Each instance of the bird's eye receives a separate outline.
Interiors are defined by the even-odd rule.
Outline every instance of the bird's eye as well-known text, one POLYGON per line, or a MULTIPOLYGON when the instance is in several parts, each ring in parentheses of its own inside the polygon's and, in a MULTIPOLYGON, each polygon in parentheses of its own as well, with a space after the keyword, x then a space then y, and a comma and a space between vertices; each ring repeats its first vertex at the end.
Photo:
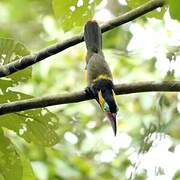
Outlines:
POLYGON ((105 89, 101 89, 102 95, 105 91, 105 89))
POLYGON ((109 106, 105 101, 104 106, 104 111, 109 112, 110 110, 109 106))

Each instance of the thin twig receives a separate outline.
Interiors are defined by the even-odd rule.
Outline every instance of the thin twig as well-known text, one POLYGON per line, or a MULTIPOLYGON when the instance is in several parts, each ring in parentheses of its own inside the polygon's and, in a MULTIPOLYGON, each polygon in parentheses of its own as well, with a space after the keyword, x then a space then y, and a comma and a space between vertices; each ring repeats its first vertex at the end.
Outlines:
MULTIPOLYGON (((84 39, 82 33, 81 35, 72 37, 73 38, 68 39, 63 42, 53 45, 34 54, 23 57, 6 65, 2 66, 0 66, 0 77, 8 76, 9 75, 23 69, 36 63, 60 52, 66 49, 79 43, 83 42, 84 39)), ((162 7, 164 3, 164 0, 151 0, 143 5, 124 14, 109 21, 101 26, 102 33, 110 30, 116 27, 133 20, 155 9, 159 7, 162 7)))
MULTIPOLYGON (((93 97, 89 95, 84 91, 83 91, 78 92, 69 94, 59 95, 48 96, 35 98, 24 100, 17 101, 8 103, 0 104, 0 115, 16 112, 22 111, 30 109, 39 108, 55 105, 65 104, 72 103, 80 102, 88 100, 93 99, 93 97)), ((156 82, 152 81, 150 82, 140 82, 128 84, 121 84, 115 85, 115 91, 116 95, 125 94, 136 93, 147 92, 156 91, 160 91, 179 92, 180 90, 180 81, 170 81, 156 82)))

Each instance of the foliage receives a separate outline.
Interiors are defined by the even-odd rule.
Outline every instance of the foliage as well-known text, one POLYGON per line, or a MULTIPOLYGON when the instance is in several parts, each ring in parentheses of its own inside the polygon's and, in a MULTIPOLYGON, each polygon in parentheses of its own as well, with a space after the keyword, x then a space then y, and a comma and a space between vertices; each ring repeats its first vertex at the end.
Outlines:
MULTIPOLYGON (((24 112, 10 114, 0 117, 0 126, 2 132, 2 128, 7 128, 16 132, 20 136, 24 138, 28 142, 34 141, 32 142, 45 146, 52 146, 58 142, 58 138, 54 130, 57 128, 58 118, 53 114, 44 108, 44 109, 31 110, 24 112)), ((1 171, 1 175, 6 179, 13 179, 14 176, 17 179, 21 179, 21 177, 26 179, 29 175, 33 177, 32 172, 27 174, 27 177, 23 177, 23 173, 22 166, 24 164, 25 160, 22 161, 16 150, 12 144, 3 134, 1 131, 1 146, 2 154, 1 171), (4 168, 6 162, 10 167, 7 166, 7 172, 4 168)), ((32 96, 16 91, 11 90, 11 88, 19 84, 24 83, 31 77, 32 67, 23 70, 0 80, 1 88, 1 92, 0 99, 1 103, 9 102, 26 99, 32 98, 32 96)), ((0 38, 0 54, 1 64, 4 65, 17 59, 29 54, 29 51, 20 43, 13 41, 15 40, 0 38)))
MULTIPOLYGON (((103 115, 96 102, 85 102, 31 110, 0 116, 0 179, 14 180, 53 179, 126 179, 130 177, 136 179, 152 178, 151 169, 156 170, 154 176, 163 177, 168 173, 169 177, 179 178, 179 167, 174 165, 179 153, 179 100, 179 93, 157 93, 153 92, 117 97, 119 107, 118 124, 118 134, 115 138, 103 115), (146 166, 150 163, 148 158, 156 162, 154 166, 146 166), (172 163, 170 157, 174 157, 172 163)), ((0 26, 0 64, 4 65, 31 53, 29 49, 37 51, 51 44, 73 36, 77 27, 82 30, 84 23, 102 10, 107 10, 111 15, 118 14, 141 5, 148 1, 128 0, 126 4, 121 1, 108 1, 106 5, 97 6, 101 1, 76 1, 41 0, 37 1, 17 0, 2 0, 0 4, 0 26), (113 6, 117 6, 115 11, 113 6)), ((167 5, 160 10, 151 12, 135 21, 103 34, 103 51, 113 73, 115 83, 154 80, 174 80, 179 79, 180 75, 178 66, 179 54, 178 34, 175 30, 175 21, 166 19, 167 5), (171 26, 165 23, 171 21, 171 26)), ((84 80, 85 52, 84 44, 80 44, 33 66, 18 72, 0 80, 0 103, 11 102, 48 94, 67 93, 84 89, 87 85, 84 80)), ((179 13, 176 8, 179 2, 170 0, 169 5, 171 17, 179 21, 179 13)), ((99 22, 108 20, 107 12, 99 22)))
POLYGON ((169 4, 170 12, 172 18, 177 20, 180 21, 180 14, 178 6, 179 7, 180 6, 180 2, 178 1, 173 0, 169 0, 169 4))
POLYGON ((101 1, 99 0, 94 1, 90 2, 89 0, 83 0, 85 1, 79 0, 72 1, 70 0, 65 1, 53 0, 53 9, 55 13, 56 17, 60 19, 60 22, 64 30, 67 31, 77 26, 83 26, 88 19, 91 19, 94 13, 94 9, 96 5, 97 4, 101 1))

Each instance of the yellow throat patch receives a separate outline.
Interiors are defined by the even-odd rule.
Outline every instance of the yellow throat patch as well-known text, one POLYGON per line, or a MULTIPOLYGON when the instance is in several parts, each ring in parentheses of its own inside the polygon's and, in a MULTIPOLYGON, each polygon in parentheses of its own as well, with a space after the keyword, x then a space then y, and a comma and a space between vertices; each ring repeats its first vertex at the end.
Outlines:
POLYGON ((105 101, 102 95, 101 89, 98 93, 99 102, 102 110, 104 111, 104 107, 103 109, 105 101))
POLYGON ((93 84, 94 83, 99 80, 104 80, 102 79, 107 80, 113 81, 112 80, 112 78, 110 77, 107 76, 109 75, 103 74, 101 75, 100 75, 95 79, 93 80, 93 84))

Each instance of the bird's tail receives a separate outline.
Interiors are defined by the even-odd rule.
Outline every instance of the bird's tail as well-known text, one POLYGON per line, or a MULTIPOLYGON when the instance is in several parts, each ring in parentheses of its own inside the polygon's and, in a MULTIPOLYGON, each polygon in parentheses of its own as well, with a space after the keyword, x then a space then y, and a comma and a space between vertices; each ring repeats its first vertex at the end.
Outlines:
POLYGON ((95 21, 88 21, 85 26, 84 31, 84 38, 88 52, 93 53, 91 52, 99 53, 102 49, 102 37, 101 30, 97 22, 95 21))

